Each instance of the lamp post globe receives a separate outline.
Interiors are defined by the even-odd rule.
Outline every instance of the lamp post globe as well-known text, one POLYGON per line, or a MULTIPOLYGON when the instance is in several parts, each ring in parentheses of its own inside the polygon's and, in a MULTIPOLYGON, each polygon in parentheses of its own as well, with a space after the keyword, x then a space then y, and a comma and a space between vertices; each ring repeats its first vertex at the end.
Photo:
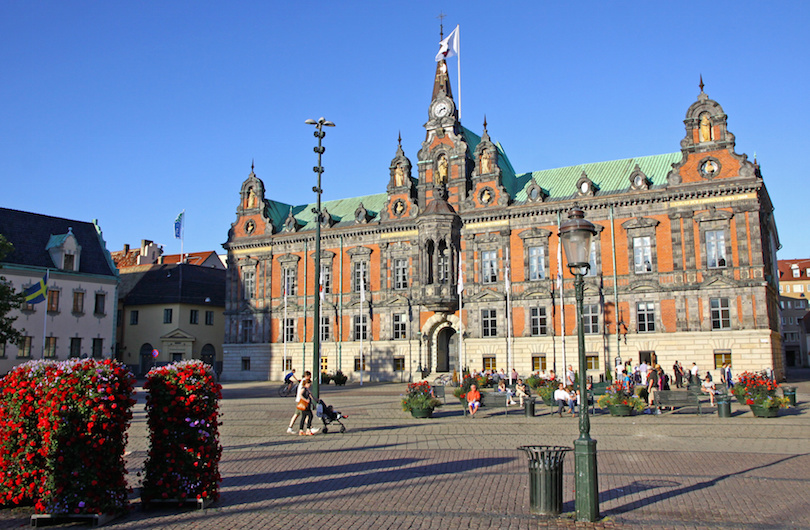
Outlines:
POLYGON ((586 365, 584 330, 582 317, 584 293, 584 276, 590 268, 589 261, 591 242, 596 232, 595 226, 584 218, 584 212, 576 205, 569 213, 569 219, 561 223, 559 233, 565 253, 568 267, 575 278, 576 313, 577 323, 580 403, 579 412, 579 426, 580 436, 574 443, 575 471, 575 508, 577 521, 593 522, 599 517, 598 484, 596 449, 596 441, 590 437, 590 422, 587 404, 588 399, 586 377, 586 365))

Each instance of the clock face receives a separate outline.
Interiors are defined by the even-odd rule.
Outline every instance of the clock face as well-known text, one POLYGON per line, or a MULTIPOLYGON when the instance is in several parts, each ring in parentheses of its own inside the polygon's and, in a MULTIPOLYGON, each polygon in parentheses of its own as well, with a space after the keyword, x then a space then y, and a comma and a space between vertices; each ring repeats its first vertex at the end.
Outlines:
POLYGON ((450 105, 444 101, 440 101, 435 104, 433 108, 433 112, 435 116, 440 117, 444 117, 448 115, 450 111, 450 105))
POLYGON ((580 186, 580 189, 582 193, 588 193, 589 189, 589 184, 587 181, 583 181, 580 186))

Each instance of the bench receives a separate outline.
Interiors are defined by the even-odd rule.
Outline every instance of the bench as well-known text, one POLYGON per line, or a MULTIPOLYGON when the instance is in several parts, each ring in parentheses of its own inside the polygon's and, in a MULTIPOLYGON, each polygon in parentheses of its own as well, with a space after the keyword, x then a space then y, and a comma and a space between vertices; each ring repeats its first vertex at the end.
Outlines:
POLYGON ((437 399, 441 399, 446 405, 446 394, 444 385, 432 385, 431 388, 433 394, 437 399))
MULTIPOLYGON (((505 392, 480 392, 481 396, 481 407, 497 407, 501 406, 504 407, 505 412, 508 416, 509 410, 509 395, 505 392)), ((461 402, 463 406, 464 414, 466 417, 469 413, 468 401, 464 399, 461 402)))
POLYGON ((701 396, 691 391, 686 392, 669 390, 669 391, 660 390, 655 392, 654 399, 655 406, 660 410, 666 407, 689 407, 696 406, 698 413, 702 415, 701 406, 701 396))

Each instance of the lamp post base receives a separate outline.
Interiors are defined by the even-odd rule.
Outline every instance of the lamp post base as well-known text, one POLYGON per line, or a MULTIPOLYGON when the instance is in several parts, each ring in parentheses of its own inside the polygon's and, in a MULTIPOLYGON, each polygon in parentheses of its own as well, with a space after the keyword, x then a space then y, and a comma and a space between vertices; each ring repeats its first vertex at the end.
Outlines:
POLYGON ((597 440, 589 439, 578 439, 574 441, 575 472, 575 508, 577 521, 595 522, 599 517, 598 480, 596 450, 597 440))

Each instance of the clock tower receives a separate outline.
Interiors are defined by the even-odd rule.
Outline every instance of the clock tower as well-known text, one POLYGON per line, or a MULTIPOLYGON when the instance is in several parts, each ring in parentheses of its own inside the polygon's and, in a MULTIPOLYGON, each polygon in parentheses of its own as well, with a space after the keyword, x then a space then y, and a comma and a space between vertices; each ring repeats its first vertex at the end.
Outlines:
POLYGON ((446 61, 443 59, 437 62, 431 101, 428 108, 428 121, 424 126, 426 130, 426 137, 418 154, 418 173, 417 200, 421 211, 425 211, 434 197, 441 197, 458 212, 466 199, 469 189, 469 179, 472 169, 468 146, 463 134, 449 80, 446 61))

